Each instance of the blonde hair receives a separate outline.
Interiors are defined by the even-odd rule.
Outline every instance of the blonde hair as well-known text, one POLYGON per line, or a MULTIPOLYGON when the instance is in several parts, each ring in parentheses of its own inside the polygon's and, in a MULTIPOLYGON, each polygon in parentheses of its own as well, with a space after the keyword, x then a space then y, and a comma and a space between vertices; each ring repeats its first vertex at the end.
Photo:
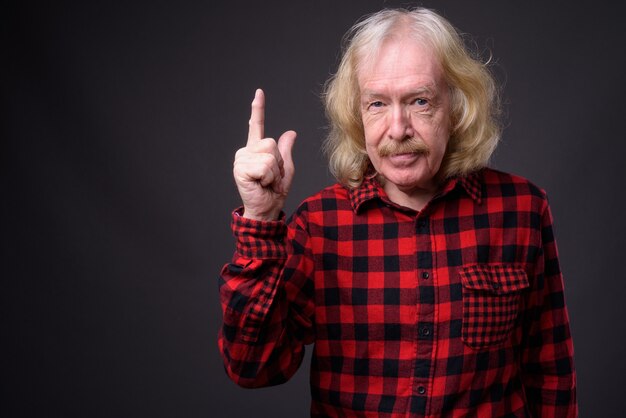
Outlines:
POLYGON ((499 101, 495 82, 487 67, 469 51, 456 29, 444 18, 429 9, 417 8, 412 10, 402 9, 386 9, 366 17, 351 28, 344 37, 345 47, 337 72, 326 83, 323 96, 330 125, 330 131, 324 145, 329 161, 330 170, 340 183, 348 187, 358 187, 371 166, 365 147, 364 132, 359 103, 360 95, 357 74, 360 65, 375 55, 384 41, 397 34, 399 30, 413 36, 417 42, 425 42, 432 47, 441 64, 451 95, 451 134, 439 174, 444 178, 467 174, 486 165, 498 142, 501 130, 497 118, 499 111, 499 101))

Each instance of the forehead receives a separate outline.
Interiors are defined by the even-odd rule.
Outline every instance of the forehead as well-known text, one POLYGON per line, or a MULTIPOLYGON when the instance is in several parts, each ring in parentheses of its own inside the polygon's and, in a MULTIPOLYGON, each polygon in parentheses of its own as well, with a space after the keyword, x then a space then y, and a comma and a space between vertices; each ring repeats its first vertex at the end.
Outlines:
POLYGON ((399 39, 386 39, 375 52, 363 58, 357 70, 358 81, 361 91, 368 90, 376 90, 380 88, 400 88, 404 86, 414 88, 429 86, 437 88, 444 85, 443 72, 438 59, 432 47, 411 37, 404 36, 399 39))

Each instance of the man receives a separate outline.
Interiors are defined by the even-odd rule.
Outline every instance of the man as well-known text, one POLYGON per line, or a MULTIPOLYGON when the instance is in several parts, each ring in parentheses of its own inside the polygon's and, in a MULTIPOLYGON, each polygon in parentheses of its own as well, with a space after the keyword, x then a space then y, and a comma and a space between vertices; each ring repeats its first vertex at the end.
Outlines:
POLYGON ((306 199, 288 221, 281 211, 294 174, 291 150, 297 134, 287 130, 277 142, 263 136, 265 94, 258 89, 253 101, 247 146, 237 152, 233 172, 244 206, 233 213, 232 227, 238 243, 234 260, 223 268, 220 288, 224 319, 219 345, 228 375, 241 386, 254 387, 283 383, 296 371, 302 360, 305 345, 314 343, 311 370, 312 416, 425 417, 569 417, 577 415, 572 343, 549 207, 544 192, 523 178, 485 168, 499 137, 496 90, 486 66, 471 57, 455 29, 442 17, 427 9, 381 11, 358 23, 349 34, 349 41, 338 70, 327 85, 325 97, 331 129, 326 145, 332 172, 340 182, 306 199))

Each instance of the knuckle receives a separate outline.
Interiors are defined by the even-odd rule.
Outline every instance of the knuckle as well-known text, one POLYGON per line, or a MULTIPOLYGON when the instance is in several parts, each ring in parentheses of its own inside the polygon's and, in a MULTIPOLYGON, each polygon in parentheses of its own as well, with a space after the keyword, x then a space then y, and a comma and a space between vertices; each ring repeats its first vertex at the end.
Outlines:
POLYGON ((242 158, 246 153, 247 152, 246 148, 241 148, 237 150, 235 154, 235 161, 242 158))
POLYGON ((272 171, 274 167, 274 161, 272 157, 271 159, 271 156, 264 154, 263 157, 264 157, 262 162, 264 170, 267 171, 272 171))
POLYGON ((263 138, 253 145, 254 151, 254 152, 265 153, 273 153, 276 147, 276 143, 274 139, 270 138, 263 138))

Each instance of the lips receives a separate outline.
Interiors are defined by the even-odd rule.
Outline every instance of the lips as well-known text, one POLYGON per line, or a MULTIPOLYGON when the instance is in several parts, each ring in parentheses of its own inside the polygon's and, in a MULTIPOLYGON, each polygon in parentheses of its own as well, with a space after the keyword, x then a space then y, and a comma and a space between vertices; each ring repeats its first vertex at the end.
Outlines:
POLYGON ((387 159, 391 161, 394 164, 402 165, 403 164, 412 163, 418 159, 423 153, 415 152, 405 153, 394 154, 387 156, 387 159))

